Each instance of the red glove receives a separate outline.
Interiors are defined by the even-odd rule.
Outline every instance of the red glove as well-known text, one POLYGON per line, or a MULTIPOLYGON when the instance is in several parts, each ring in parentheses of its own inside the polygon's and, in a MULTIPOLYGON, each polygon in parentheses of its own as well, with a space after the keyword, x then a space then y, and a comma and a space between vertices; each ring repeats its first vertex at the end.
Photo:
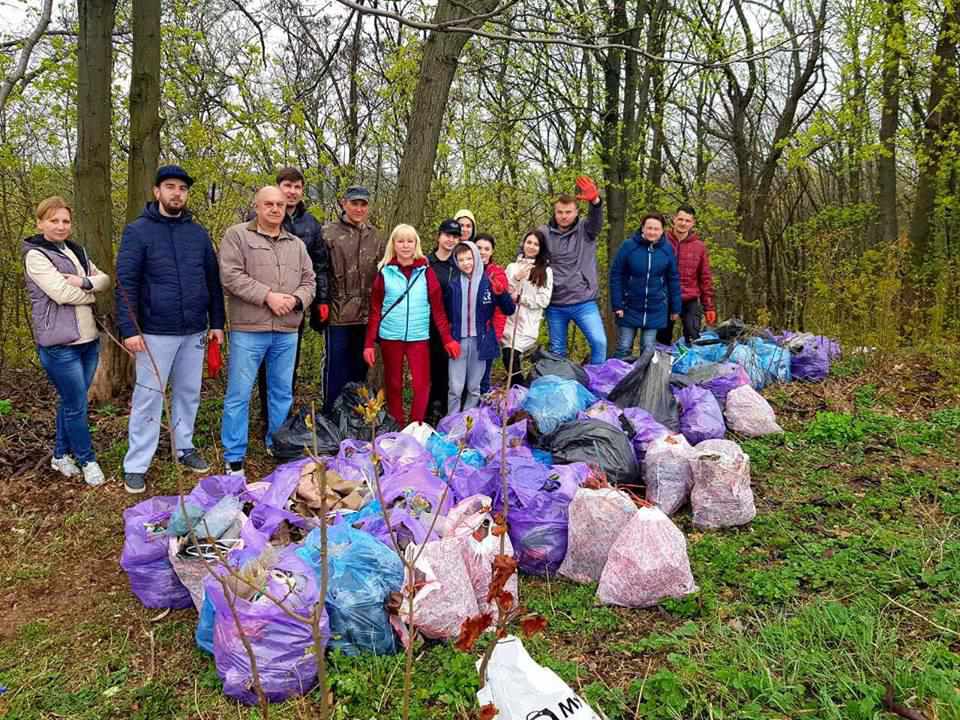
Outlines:
POLYGON ((445 344, 444 348, 450 357, 455 360, 459 358, 461 351, 460 345, 456 340, 452 340, 445 344))
POLYGON ((364 360, 368 366, 373 367, 376 361, 376 352, 374 348, 365 348, 362 355, 364 360))
POLYGON ((706 310, 705 313, 705 318, 707 326, 712 326, 716 325, 717 319, 717 315, 715 310, 706 310))
POLYGON ((591 178, 587 176, 581 176, 576 179, 576 186, 579 191, 576 199, 592 203, 599 197, 599 191, 597 186, 591 178))
POLYGON ((315 306, 315 312, 319 319, 320 323, 327 323, 329 316, 329 305, 325 304, 320 304, 315 306))
POLYGON ((220 344, 217 339, 211 339, 208 343, 206 357, 208 376, 212 378, 217 378, 223 366, 223 363, 220 344))

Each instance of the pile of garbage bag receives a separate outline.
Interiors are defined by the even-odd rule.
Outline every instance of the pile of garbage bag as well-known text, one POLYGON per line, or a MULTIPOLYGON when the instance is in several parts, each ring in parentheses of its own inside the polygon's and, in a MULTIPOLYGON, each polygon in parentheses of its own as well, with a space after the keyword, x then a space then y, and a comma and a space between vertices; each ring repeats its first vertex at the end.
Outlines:
MULTIPOLYGON (((245 703, 256 703, 246 637, 268 700, 277 701, 308 692, 316 682, 316 652, 334 650, 348 655, 396 653, 409 642, 409 625, 425 638, 441 641, 456 639, 465 620, 487 613, 495 624, 498 607, 489 594, 498 556, 505 552, 522 573, 596 584, 599 603, 643 608, 696 591, 683 533, 671 519, 689 505, 693 527, 707 531, 746 525, 756 516, 749 457, 729 435, 751 437, 782 432, 772 408, 757 390, 773 382, 823 380, 840 349, 833 341, 808 334, 756 334, 730 322, 692 344, 649 350, 633 360, 612 360, 585 368, 542 351, 536 358, 528 387, 492 390, 478 407, 445 417, 435 427, 415 422, 403 430, 381 410, 375 440, 359 408, 369 396, 357 384, 344 390, 329 418, 297 410, 274 436, 275 455, 288 460, 259 482, 232 476, 205 476, 183 497, 151 497, 124 512, 124 544, 120 562, 138 599, 148 608, 197 609, 196 644, 213 658, 226 695, 245 703)), ((504 586, 519 604, 519 583, 515 573, 504 586)))

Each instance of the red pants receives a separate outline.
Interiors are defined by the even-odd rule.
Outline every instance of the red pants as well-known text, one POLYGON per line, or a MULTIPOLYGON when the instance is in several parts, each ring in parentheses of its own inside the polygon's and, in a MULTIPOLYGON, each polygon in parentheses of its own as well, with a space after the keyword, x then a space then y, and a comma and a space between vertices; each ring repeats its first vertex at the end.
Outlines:
POLYGON ((391 416, 400 423, 405 424, 403 404, 403 359, 405 356, 411 372, 413 395, 409 422, 423 422, 426 416, 430 387, 430 360, 429 341, 408 342, 389 340, 380 340, 380 348, 383 359, 385 392, 388 409, 391 416))

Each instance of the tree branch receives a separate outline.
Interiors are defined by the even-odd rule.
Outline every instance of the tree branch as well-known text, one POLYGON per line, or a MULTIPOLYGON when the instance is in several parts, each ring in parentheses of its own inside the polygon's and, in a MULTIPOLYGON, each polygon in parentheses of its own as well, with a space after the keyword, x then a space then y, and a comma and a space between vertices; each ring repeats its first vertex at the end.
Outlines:
POLYGON ((10 94, 17 84, 25 79, 31 54, 46 30, 50 22, 52 12, 53 0, 44 0, 39 20, 34 30, 26 39, 16 66, 12 72, 0 82, 0 114, 2 114, 10 94))

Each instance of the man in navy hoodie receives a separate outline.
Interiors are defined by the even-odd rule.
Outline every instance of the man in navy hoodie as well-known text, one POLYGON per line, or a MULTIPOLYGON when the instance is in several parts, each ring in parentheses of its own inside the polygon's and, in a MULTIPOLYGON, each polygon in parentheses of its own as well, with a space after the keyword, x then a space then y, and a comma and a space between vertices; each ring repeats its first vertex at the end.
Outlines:
POLYGON ((129 448, 123 462, 125 487, 131 494, 145 491, 145 476, 157 448, 162 421, 163 397, 168 380, 172 387, 170 424, 179 462, 193 472, 206 473, 211 469, 193 445, 193 430, 200 399, 205 338, 223 343, 225 318, 224 301, 216 255, 207 230, 194 221, 186 205, 192 178, 177 164, 159 167, 154 184, 155 201, 147 204, 141 216, 124 229, 117 260, 116 305, 118 327, 125 346, 136 357, 136 380, 128 429, 129 448))

